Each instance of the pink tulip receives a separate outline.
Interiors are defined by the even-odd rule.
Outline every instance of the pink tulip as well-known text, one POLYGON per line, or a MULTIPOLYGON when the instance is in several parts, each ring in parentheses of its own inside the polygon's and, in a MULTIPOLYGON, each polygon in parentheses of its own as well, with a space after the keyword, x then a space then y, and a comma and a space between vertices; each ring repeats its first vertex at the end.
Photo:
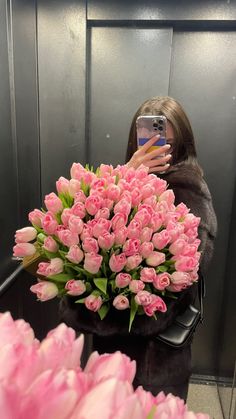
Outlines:
POLYGON ((175 196, 173 190, 169 189, 165 191, 159 196, 159 202, 162 202, 163 201, 167 203, 169 208, 173 203, 174 205, 175 200, 175 196))
POLYGON ((70 184, 69 180, 63 177, 60 177, 56 183, 56 188, 58 193, 60 194, 64 194, 68 193, 69 187, 69 182, 70 184))
POLYGON ((149 257, 153 251, 154 250, 154 246, 152 242, 145 242, 141 244, 140 248, 140 252, 141 256, 145 259, 149 257))
POLYGON ((147 227, 150 222, 152 215, 150 211, 146 208, 142 208, 135 214, 134 219, 137 221, 141 222, 142 228, 147 227))
POLYGON ((103 258, 102 256, 95 253, 87 253, 85 254, 84 265, 84 269, 93 274, 96 274, 99 270, 101 266, 103 258))
POLYGON ((140 278, 143 282, 152 283, 153 283, 156 277, 156 272, 154 268, 150 268, 144 267, 146 268, 142 268, 140 272, 140 278))
POLYGON ((38 275, 47 276, 47 270, 49 266, 49 263, 47 262, 41 262, 38 264, 38 268, 36 272, 38 275))
POLYGON ((175 268, 177 271, 181 271, 186 272, 194 270, 198 264, 198 260, 196 257, 180 256, 175 256, 175 268))
POLYGON ((113 242, 117 245, 123 245, 127 237, 127 227, 124 226, 120 228, 114 230, 115 240, 115 242, 113 242))
POLYGON ((152 295, 152 299, 151 303, 144 306, 144 310, 145 314, 151 317, 153 316, 156 311, 165 312, 167 311, 167 308, 165 303, 162 298, 153 294, 152 295))
POLYGON ((33 255, 36 253, 36 249, 34 245, 30 243, 17 243, 13 248, 13 256, 18 257, 32 256, 33 255))
POLYGON ((183 222, 185 229, 185 231, 189 229, 198 228, 199 225, 201 220, 200 217, 196 217, 196 216, 190 213, 189 213, 185 215, 184 222, 183 222))
MULTIPOLYGON (((20 344, 27 346, 35 345, 38 341, 35 338, 34 333, 29 324, 24 321, 25 320, 19 319, 14 321, 9 311, 4 313, 0 313, 0 339, 2 350, 4 345, 12 344, 12 345, 16 346, 20 344)), ((1 360, 1 355, 0 358, 1 360)), ((1 374, 1 369, 0 372, 1 374)))
POLYGON ((98 412, 102 412, 102 419, 109 419, 113 417, 116 418, 116 413, 119 407, 123 405, 126 401, 128 396, 132 395, 132 386, 127 382, 123 382, 118 380, 114 377, 112 377, 100 382, 89 391, 86 394, 80 401, 75 410, 73 416, 69 419, 76 419, 80 418, 87 419, 95 418, 98 416, 98 412))
POLYGON ((56 241, 50 236, 49 236, 45 238, 43 246, 44 249, 50 252, 56 253, 58 251, 59 247, 56 241))
POLYGON ((146 291, 140 291, 136 294, 135 299, 136 303, 139 305, 145 306, 151 304, 152 300, 152 294, 150 292, 146 291))
POLYGON ((163 230, 159 233, 155 233, 152 238, 152 243, 153 243, 155 248, 159 250, 160 250, 166 247, 166 246, 170 241, 170 236, 167 230, 163 230))
POLYGON ((102 198, 97 194, 93 194, 87 198, 85 203, 85 207, 88 213, 89 214, 94 216, 98 211, 101 208, 102 204, 102 198))
POLYGON ((107 188, 106 190, 107 194, 107 198, 111 200, 116 202, 119 199, 121 191, 119 187, 119 186, 112 184, 110 184, 107 188))
POLYGON ((127 228, 127 237, 131 239, 136 239, 140 238, 142 230, 142 223, 140 221, 136 221, 134 218, 129 224, 127 228))
POLYGON ((80 365, 81 356, 84 344, 84 336, 80 335, 76 340, 76 335, 75 331, 71 328, 62 323, 54 329, 49 332, 44 340, 42 340, 39 350, 39 354, 41 366, 41 370, 45 370, 49 369, 54 370, 62 368, 77 369, 80 365))
POLYGON ((58 237, 59 239, 65 246, 70 247, 79 243, 79 237, 77 233, 74 233, 69 230, 70 229, 66 229, 64 230, 58 231, 58 237))
POLYGON ((129 285, 129 287, 130 291, 134 293, 138 293, 138 292, 143 290, 145 286, 146 285, 142 282, 144 281, 138 280, 132 280, 129 285))
POLYGON ((77 280, 71 279, 73 280, 70 280, 66 283, 65 288, 67 290, 67 294, 74 296, 78 296, 83 294, 86 290, 86 287, 83 281, 81 280, 77 280))
POLYGON ((34 225, 38 227, 42 227, 42 220, 44 217, 44 213, 41 211, 37 209, 35 209, 29 213, 28 217, 30 222, 34 225))
POLYGON ((120 213, 124 214, 128 216, 130 214, 131 208, 131 203, 129 202, 125 199, 121 199, 114 207, 114 214, 120 213))
POLYGON ((79 264, 83 259, 84 258, 84 254, 80 247, 77 245, 72 245, 69 249, 69 251, 65 256, 69 261, 75 264, 79 264))
POLYGON ((72 207, 71 210, 73 215, 77 216, 82 219, 85 217, 86 213, 86 211, 84 203, 80 202, 76 202, 72 207))
POLYGON ((123 247, 123 251, 126 256, 131 256, 139 252, 141 243, 139 239, 129 239, 124 243, 123 247))
POLYGON ((71 215, 68 220, 68 224, 69 230, 73 233, 77 234, 81 234, 83 230, 84 223, 81 218, 77 217, 79 216, 71 215))
POLYGON ((55 233, 58 226, 58 223, 54 217, 54 214, 50 212, 47 212, 42 220, 42 227, 45 232, 46 233, 50 235, 55 233))
POLYGON ((99 310, 101 308, 102 304, 102 298, 100 296, 96 296, 92 294, 85 298, 85 305, 87 308, 88 309, 95 312, 99 310))
POLYGON ((63 206, 62 202, 58 196, 54 193, 53 192, 45 196, 45 198, 44 202, 46 207, 48 211, 53 212, 51 213, 55 214, 63 210, 63 206))
POLYGON ((131 203, 132 207, 138 206, 141 202, 142 198, 142 194, 139 188, 136 187, 131 190, 131 203))
POLYGON ((97 219, 97 221, 93 228, 93 233, 94 237, 98 238, 101 235, 105 233, 110 231, 111 227, 111 221, 104 218, 99 218, 101 219, 97 219))
POLYGON ((99 247, 98 243, 96 239, 91 237, 86 237, 88 238, 85 238, 82 244, 82 245, 84 252, 91 253, 98 253, 99 249, 99 247))
POLYGON ((186 247, 187 243, 187 241, 181 238, 176 239, 178 240, 173 241, 169 248, 169 250, 173 255, 177 255, 183 253, 186 247))
POLYGON ((128 356, 118 351, 111 354, 105 354, 99 355, 96 351, 91 354, 84 370, 85 374, 91 374, 96 382, 99 382, 111 377, 114 376, 119 380, 124 381, 128 381, 131 385, 135 376, 136 368, 136 361, 131 361, 128 356))
POLYGON ((59 274, 59 273, 63 272, 63 270, 64 264, 62 259, 58 258, 52 258, 50 261, 49 265, 47 269, 47 276, 59 274))
POLYGON ((37 231, 35 228, 31 227, 26 227, 16 231, 15 236, 15 242, 17 243, 21 243, 28 242, 34 240, 37 236, 37 231))
POLYGON ((181 218, 184 217, 189 213, 189 208, 183 203, 181 203, 177 205, 175 211, 179 214, 181 218))
POLYGON ((130 306, 128 298, 120 294, 115 297, 113 301, 113 306, 118 310, 124 310, 128 308, 130 306))
POLYGON ((58 290, 57 286, 53 283, 48 281, 40 281, 40 282, 30 287, 30 289, 32 292, 37 294, 37 298, 41 301, 46 301, 52 299, 56 296, 58 295, 58 290))
POLYGON ((136 268, 140 265, 142 261, 142 256, 138 253, 128 257, 125 266, 128 271, 132 270, 136 268))
POLYGON ((75 193, 74 198, 74 203, 85 203, 86 199, 86 196, 82 190, 79 190, 79 191, 75 193))
POLYGON ((168 288, 169 290, 178 291, 179 291, 187 287, 191 282, 191 278, 189 274, 190 273, 185 272, 177 271, 175 272, 173 272, 170 276, 170 282, 171 282, 168 288))
MULTIPOLYGON (((70 179, 69 184, 68 191, 69 195, 75 198, 76 194, 80 192, 81 186, 81 185, 80 181, 79 181, 75 179, 70 179)), ((78 195, 77 198, 78 200, 78 195)), ((85 202, 84 200, 83 202, 85 202)))
POLYGON ((116 275, 115 282, 117 288, 123 288, 129 285, 131 281, 131 275, 130 275, 126 273, 118 273, 120 274, 116 275))
POLYGON ((79 163, 73 163, 71 168, 70 171, 71 178, 81 180, 84 174, 85 170, 85 168, 79 163))
POLYGON ((152 233, 153 235, 153 230, 149 227, 144 227, 141 232, 140 238, 141 242, 149 242, 151 241, 152 233))
POLYGON ((110 268, 112 271, 113 272, 121 272, 124 267, 127 261, 124 253, 121 253, 117 255, 116 256, 114 252, 110 258, 109 263, 110 268))
POLYGON ((158 231, 161 226, 163 225, 164 215, 160 213, 156 212, 158 213, 154 213, 150 221, 149 226, 149 227, 153 229, 154 232, 158 231))
POLYGON ((113 231, 117 230, 126 226, 127 220, 128 220, 128 216, 126 214, 122 213, 116 213, 111 220, 112 224, 112 227, 113 231))
POLYGON ((160 252, 154 251, 153 251, 149 257, 146 260, 147 265, 155 267, 165 262, 165 254, 160 252))
POLYGON ((165 272, 164 273, 158 274, 156 276, 153 282, 154 287, 159 290, 163 290, 170 285, 170 279, 171 277, 169 273, 165 272))
POLYGON ((110 212, 109 208, 104 207, 104 208, 99 209, 97 213, 95 215, 95 219, 98 219, 103 218, 108 220, 110 217, 110 212))
POLYGON ((115 236, 114 233, 104 232, 103 234, 98 237, 98 243, 101 249, 108 250, 114 245, 115 236))

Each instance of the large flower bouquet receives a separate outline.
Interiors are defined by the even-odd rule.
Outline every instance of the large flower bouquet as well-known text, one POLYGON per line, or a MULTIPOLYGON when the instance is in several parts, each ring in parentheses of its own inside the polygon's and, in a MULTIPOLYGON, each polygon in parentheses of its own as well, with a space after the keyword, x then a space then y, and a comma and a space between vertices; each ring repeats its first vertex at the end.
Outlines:
POLYGON ((57 193, 47 194, 44 201, 46 210, 35 210, 29 213, 29 219, 32 225, 16 231, 15 237, 14 256, 22 258, 27 262, 40 258, 37 270, 39 282, 31 287, 31 291, 37 294, 39 300, 43 301, 59 296, 77 296, 75 303, 84 304, 87 309, 98 313, 102 320, 112 306, 119 310, 129 309, 130 313, 129 331, 136 314, 143 314, 151 317, 167 310, 165 296, 177 296, 178 292, 190 286, 198 279, 199 253, 198 225, 201 219, 191 214, 185 204, 174 205, 175 197, 173 191, 167 188, 166 181, 152 174, 148 174, 148 169, 143 166, 136 170, 122 166, 115 167, 102 165, 94 172, 78 163, 74 163, 71 168, 71 179, 60 178, 56 183, 57 193))
POLYGON ((74 330, 62 324, 48 333, 47 337, 40 343, 34 336, 34 332, 24 320, 13 320, 9 313, 0 314, 0 395, 1 417, 5 419, 45 419, 89 419, 93 418, 104 419, 209 419, 208 415, 191 413, 182 400, 170 394, 166 396, 161 392, 155 397, 141 387, 134 391, 132 384, 136 369, 135 361, 131 361, 127 356, 119 352, 112 354, 99 355, 95 351, 90 357, 84 369, 80 365, 80 360, 83 347, 83 335, 76 339, 74 330))

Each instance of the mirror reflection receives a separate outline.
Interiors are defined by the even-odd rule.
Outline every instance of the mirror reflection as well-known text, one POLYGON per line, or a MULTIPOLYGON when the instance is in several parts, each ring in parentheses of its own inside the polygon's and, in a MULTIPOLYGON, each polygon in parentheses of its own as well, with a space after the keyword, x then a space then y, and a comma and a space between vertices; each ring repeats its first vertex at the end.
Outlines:
MULTIPOLYGON (((236 94, 235 87, 236 37, 233 25, 236 14, 234 2, 205 2, 203 6, 191 1, 185 6, 174 1, 156 2, 91 1, 71 2, 61 0, 50 2, 41 0, 37 2, 0 2, 0 64, 1 176, 3 180, 1 216, 1 235, 2 239, 0 300, 1 312, 10 311, 14 319, 22 318, 29 322, 40 340, 62 320, 86 336, 83 364, 94 348, 102 353, 119 349, 137 361, 138 369, 135 383, 155 393, 161 389, 180 396, 194 412, 204 412, 215 418, 233 418, 235 407, 235 357, 236 347, 234 325, 236 318, 234 299, 235 289, 234 272, 236 195, 235 190, 235 112, 236 94), (12 255, 15 231, 29 225, 28 214, 37 208, 46 210, 44 198, 52 192, 57 193, 56 182, 61 176, 70 180, 72 163, 88 164, 96 168, 102 164, 115 166, 127 163, 127 167, 136 169, 143 163, 175 192, 175 201, 167 203, 176 206, 183 202, 196 217, 201 217, 200 227, 189 245, 195 246, 195 257, 201 250, 200 266, 206 285, 206 294, 203 301, 204 321, 198 325, 189 345, 174 352, 164 346, 161 355, 153 351, 157 346, 159 351, 164 343, 153 342, 152 324, 157 336, 162 330, 155 327, 161 322, 137 314, 133 324, 134 333, 140 327, 145 329, 144 339, 125 333, 111 331, 108 319, 113 319, 111 310, 102 321, 98 316, 92 327, 80 326, 86 318, 77 315, 82 306, 71 308, 71 299, 69 305, 56 298, 40 304, 29 288, 37 283, 36 272, 39 260, 25 270, 12 255), (162 131, 152 122, 143 130, 137 131, 137 116, 165 117, 162 131), (97 333, 101 324, 106 325, 112 338, 103 333, 97 333)), ((154 235, 167 228, 167 222, 154 231, 147 241, 153 244, 153 251, 165 254, 165 261, 169 261, 171 239, 162 247, 154 235)), ((191 302, 199 309, 198 288, 196 283, 185 291, 179 290, 186 300, 180 307, 182 314, 191 302)), ((180 312, 173 310, 174 302, 167 297, 167 314, 158 312, 159 318, 166 320, 166 328, 180 312), (168 319, 169 313, 173 314, 172 320, 168 319)), ((171 281, 175 268, 157 272, 157 265, 149 265, 145 263, 145 268, 154 269, 157 275, 167 272, 167 280, 171 281)), ((129 323, 128 310, 119 311, 119 319, 129 323)), ((145 240, 132 235, 126 240, 140 240, 134 244, 139 247, 145 240)), ((144 281, 146 291, 160 290, 144 281)), ((134 280, 133 268, 124 272, 134 280)), ((192 279, 196 274, 196 264, 191 271, 192 279)), ((174 292, 169 283, 165 292, 174 292)), ((117 322, 117 310, 114 315, 117 322)))

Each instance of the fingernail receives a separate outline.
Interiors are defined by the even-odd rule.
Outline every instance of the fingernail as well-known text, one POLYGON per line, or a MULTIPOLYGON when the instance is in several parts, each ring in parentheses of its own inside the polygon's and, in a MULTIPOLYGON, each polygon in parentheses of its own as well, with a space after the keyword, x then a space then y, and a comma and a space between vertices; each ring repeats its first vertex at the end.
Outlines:
POLYGON ((156 138, 159 138, 160 136, 160 134, 158 134, 157 133, 156 138))
POLYGON ((172 156, 173 155, 170 154, 166 155, 166 157, 171 158, 172 156))
POLYGON ((169 163, 165 165, 168 167, 171 165, 169 163))
POLYGON ((170 144, 166 144, 165 146, 168 150, 171 146, 170 144))

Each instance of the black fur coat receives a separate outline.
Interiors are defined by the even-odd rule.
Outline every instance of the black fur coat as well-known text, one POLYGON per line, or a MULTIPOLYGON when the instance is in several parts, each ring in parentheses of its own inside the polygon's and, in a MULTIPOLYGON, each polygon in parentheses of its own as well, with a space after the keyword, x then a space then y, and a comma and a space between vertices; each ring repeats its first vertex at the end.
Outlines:
MULTIPOLYGON (((180 293, 178 300, 167 301, 168 309, 166 313, 158 313, 157 320, 143 316, 136 316, 130 334, 127 327, 129 316, 128 311, 118 311, 112 308, 107 316, 102 322, 97 313, 90 312, 81 305, 75 304, 72 298, 63 298, 60 305, 60 312, 61 320, 79 332, 93 334, 94 349, 100 352, 112 352, 119 349, 137 361, 137 372, 135 385, 142 384, 146 389, 156 393, 161 390, 169 391, 186 399, 186 391, 191 370, 190 346, 177 350, 168 347, 155 340, 155 336, 173 322, 176 315, 184 311, 187 306, 194 301, 197 293, 197 286, 195 285, 180 293)), ((216 218, 209 190, 205 182, 193 165, 182 162, 170 168, 170 169, 163 177, 174 192, 176 199, 175 204, 183 202, 188 206, 194 215, 201 217, 201 221, 199 231, 202 255, 200 262, 201 270, 205 275, 213 252, 213 242, 216 235, 217 225, 216 218)))

